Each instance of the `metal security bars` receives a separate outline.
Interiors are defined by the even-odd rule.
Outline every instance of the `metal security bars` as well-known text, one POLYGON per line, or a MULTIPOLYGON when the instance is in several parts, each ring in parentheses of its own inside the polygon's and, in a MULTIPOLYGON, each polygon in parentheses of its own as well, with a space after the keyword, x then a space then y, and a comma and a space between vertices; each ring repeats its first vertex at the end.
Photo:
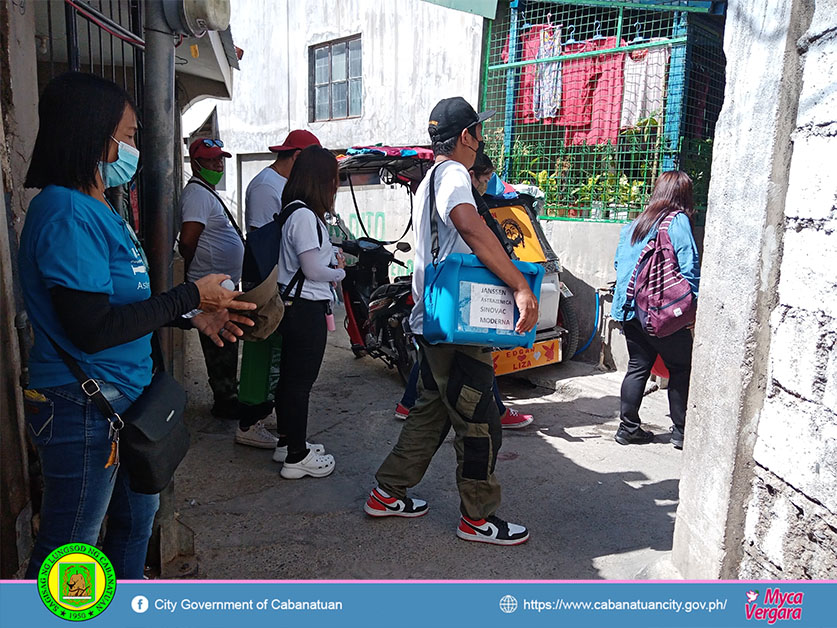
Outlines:
POLYGON ((309 118, 311 122, 360 117, 362 110, 362 44, 360 34, 352 37, 310 47, 309 58, 310 109, 309 118))
MULTIPOLYGON (((34 3, 36 31, 38 84, 40 92, 51 78, 69 70, 88 72, 113 81, 124 88, 138 108, 140 127, 142 123, 143 87, 144 74, 143 7, 140 0, 46 0, 34 3)), ((107 194, 111 202, 139 234, 142 223, 138 176, 132 184, 108 190, 107 194)))
POLYGON ((503 178, 513 184, 537 186, 544 195, 541 212, 544 218, 571 220, 627 221, 642 212, 658 175, 665 170, 684 169, 695 179, 696 205, 705 210, 714 127, 723 97, 725 65, 722 50, 723 17, 701 15, 707 8, 681 3, 553 0, 549 2, 513 1, 499 5, 497 19, 488 26, 481 107, 499 112, 484 127, 486 150, 503 178))

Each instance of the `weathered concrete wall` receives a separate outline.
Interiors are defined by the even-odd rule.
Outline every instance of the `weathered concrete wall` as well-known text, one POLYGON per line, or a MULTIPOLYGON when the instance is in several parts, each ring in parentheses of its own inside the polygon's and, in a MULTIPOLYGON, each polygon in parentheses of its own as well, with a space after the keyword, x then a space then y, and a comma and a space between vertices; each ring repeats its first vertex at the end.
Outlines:
POLYGON ((837 328, 834 323, 835 265, 837 250, 833 236, 834 180, 823 142, 833 142, 835 78, 833 70, 834 35, 837 17, 835 0, 743 0, 729 5, 725 45, 728 77, 725 103, 716 132, 700 306, 697 323, 686 442, 672 560, 685 578, 739 577, 827 577, 834 565, 834 528, 835 484, 834 479, 835 417, 828 405, 828 375, 837 328))
POLYGON ((742 576, 831 579, 837 577, 837 350, 837 183, 833 170, 837 139, 837 0, 817 0, 813 21, 799 42, 803 71, 786 202, 778 303, 769 320, 771 337, 765 406, 760 414, 754 454, 757 474, 749 501, 742 576))
MULTIPOLYGON (((460 94, 477 107, 483 28, 483 18, 418 0, 381 3, 376 0, 357 0, 294 2, 287 0, 233 0, 231 29, 237 45, 244 49, 240 72, 235 73, 232 101, 205 100, 193 105, 183 116, 184 134, 198 127, 216 105, 221 136, 233 154, 263 153, 269 145, 281 142, 289 130, 302 127, 315 133, 326 147, 338 149, 381 142, 392 145, 427 145, 427 121, 432 107, 439 99, 460 94), (361 118, 309 123, 309 46, 357 34, 362 34, 363 94, 361 118)), ((236 159, 229 159, 226 197, 238 204, 236 159)))

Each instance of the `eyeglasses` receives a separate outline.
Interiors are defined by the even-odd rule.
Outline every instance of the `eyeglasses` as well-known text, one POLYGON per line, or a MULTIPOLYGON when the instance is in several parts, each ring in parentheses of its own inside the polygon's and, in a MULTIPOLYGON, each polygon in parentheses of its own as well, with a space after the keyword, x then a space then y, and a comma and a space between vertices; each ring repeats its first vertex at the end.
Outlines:
POLYGON ((217 146, 217 147, 221 148, 225 147, 223 141, 216 139, 203 139, 202 142, 204 146, 209 147, 217 146))

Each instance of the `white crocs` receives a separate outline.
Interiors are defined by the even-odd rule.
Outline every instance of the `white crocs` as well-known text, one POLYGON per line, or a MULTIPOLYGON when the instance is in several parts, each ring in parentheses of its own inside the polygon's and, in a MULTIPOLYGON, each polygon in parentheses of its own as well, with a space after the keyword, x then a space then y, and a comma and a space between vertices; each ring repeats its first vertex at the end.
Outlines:
MULTIPOLYGON (((273 462, 281 463, 285 462, 288 452, 288 448, 286 444, 285 446, 276 446, 272 458, 273 462)), ((308 450, 321 455, 325 453, 324 445, 320 444, 314 444, 306 442, 306 447, 308 450)))
POLYGON ((285 462, 280 472, 281 477, 287 479, 299 479, 306 476, 319 477, 325 477, 331 474, 335 467, 335 461, 333 456, 329 454, 318 454, 310 449, 308 454, 302 461, 295 463, 291 463, 285 462))

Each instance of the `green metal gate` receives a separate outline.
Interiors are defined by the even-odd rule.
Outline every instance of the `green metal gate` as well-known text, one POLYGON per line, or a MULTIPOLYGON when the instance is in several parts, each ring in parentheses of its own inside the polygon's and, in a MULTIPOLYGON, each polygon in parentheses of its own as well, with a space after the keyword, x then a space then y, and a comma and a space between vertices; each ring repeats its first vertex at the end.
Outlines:
POLYGON ((497 18, 487 27, 481 108, 497 110, 497 115, 485 124, 486 149, 502 177, 510 183, 535 185, 546 195, 540 212, 543 218, 565 220, 628 221, 641 213, 660 172, 682 168, 694 178, 699 224, 704 218, 715 124, 723 101, 725 65, 722 46, 723 26, 723 2, 662 2, 597 0, 533 2, 513 0, 499 4, 497 18))

